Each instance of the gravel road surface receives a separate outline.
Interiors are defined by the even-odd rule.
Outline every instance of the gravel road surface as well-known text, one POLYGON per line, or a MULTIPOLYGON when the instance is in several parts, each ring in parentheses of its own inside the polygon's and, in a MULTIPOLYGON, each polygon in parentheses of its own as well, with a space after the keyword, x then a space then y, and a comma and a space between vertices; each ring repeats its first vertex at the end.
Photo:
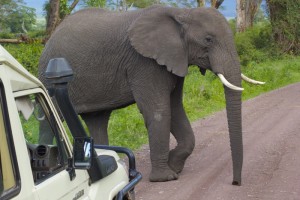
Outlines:
MULTIPOLYGON (((184 168, 180 175, 178 180, 169 182, 157 183, 152 183, 148 181, 149 174, 150 170, 149 149, 147 145, 136 153, 137 168, 143 175, 143 179, 136 188, 136 200, 257 200, 300 200, 300 82, 262 95, 247 101, 243 102, 243 126, 244 158, 242 178, 242 186, 232 186, 232 165, 226 116, 226 112, 222 111, 204 119, 198 120, 192 124, 196 139, 196 145, 192 154, 188 159, 184 168)), ((171 137, 171 147, 175 147, 175 140, 171 137)))

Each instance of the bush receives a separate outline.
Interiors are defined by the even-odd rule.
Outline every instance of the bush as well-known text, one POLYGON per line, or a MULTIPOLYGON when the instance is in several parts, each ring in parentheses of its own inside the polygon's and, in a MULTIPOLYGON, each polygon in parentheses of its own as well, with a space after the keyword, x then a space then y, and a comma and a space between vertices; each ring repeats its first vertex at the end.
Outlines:
POLYGON ((34 43, 30 44, 16 44, 18 45, 13 44, 5 45, 4 48, 15 58, 31 73, 36 76, 37 76, 38 72, 38 65, 40 56, 44 47, 42 44, 38 43, 34 43))
POLYGON ((267 0, 268 12, 269 16, 272 26, 272 35, 278 46, 283 53, 288 53, 292 55, 300 55, 300 11, 299 13, 300 7, 300 1, 290 0, 267 0))
POLYGON ((33 30, 35 31, 30 31, 28 34, 29 38, 44 38, 46 35, 45 30, 33 30))
POLYGON ((272 34, 271 27, 269 23, 260 23, 242 33, 236 33, 235 36, 235 42, 240 59, 242 65, 246 66, 250 64, 251 62, 258 63, 269 59, 276 58, 280 56, 279 52, 276 48, 274 41, 272 39, 272 34))
POLYGON ((6 32, 0 32, 0 38, 3 39, 11 39, 15 38, 14 34, 6 32))

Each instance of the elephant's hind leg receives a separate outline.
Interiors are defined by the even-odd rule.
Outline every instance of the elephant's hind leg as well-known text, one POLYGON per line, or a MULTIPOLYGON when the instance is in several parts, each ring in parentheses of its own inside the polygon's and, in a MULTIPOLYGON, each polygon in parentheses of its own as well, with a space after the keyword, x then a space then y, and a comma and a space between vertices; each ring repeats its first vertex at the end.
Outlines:
POLYGON ((189 121, 184 110, 182 102, 182 96, 183 78, 178 80, 176 87, 171 96, 171 132, 177 140, 177 144, 176 148, 170 151, 169 156, 169 164, 170 168, 174 170, 176 173, 180 173, 184 166, 186 160, 193 150, 195 145, 195 139, 194 134, 189 121))
POLYGON ((89 130, 91 138, 92 136, 95 144, 100 144, 107 145, 109 144, 108 133, 107 131, 109 118, 112 111, 100 111, 102 112, 98 112, 86 113, 80 114, 82 118, 85 122, 89 130))
POLYGON ((168 163, 171 169, 173 169, 176 173, 180 173, 183 170, 185 162, 188 157, 192 152, 194 148, 195 144, 195 140, 194 135, 192 129, 189 124, 187 119, 188 118, 184 119, 181 117, 176 116, 172 115, 172 119, 171 132, 174 136, 176 138, 177 142, 178 143, 176 147, 170 151, 169 155, 169 159, 168 163))

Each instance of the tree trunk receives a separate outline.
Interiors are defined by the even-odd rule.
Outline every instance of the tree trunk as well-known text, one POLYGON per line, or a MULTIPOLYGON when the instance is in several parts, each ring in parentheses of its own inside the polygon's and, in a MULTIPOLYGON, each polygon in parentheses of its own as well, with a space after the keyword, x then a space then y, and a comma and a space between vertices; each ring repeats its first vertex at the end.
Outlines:
POLYGON ((239 32, 244 32, 246 28, 245 15, 246 17, 246 0, 236 0, 236 11, 237 15, 236 20, 236 31, 239 32))
POLYGON ((60 4, 60 0, 51 0, 49 1, 50 5, 50 8, 48 17, 47 22, 46 29, 46 33, 48 36, 49 37, 54 31, 56 27, 59 23, 60 19, 59 12, 60 4))
POLYGON ((6 44, 5 43, 15 44, 19 44, 23 42, 22 40, 18 39, 0 39, 0 45, 2 43, 6 44))
POLYGON ((72 11, 76 6, 78 4, 79 0, 74 0, 70 7, 69 8, 70 12, 72 12, 72 11))
POLYGON ((253 26, 254 19, 257 12, 259 8, 262 1, 263 0, 237 0, 236 3, 236 9, 237 15, 236 28, 237 32, 243 32, 248 28, 253 26))
POLYGON ((257 12, 259 8, 262 1, 263 0, 248 0, 246 4, 246 16, 245 14, 246 20, 245 18, 246 24, 246 28, 254 26, 253 25, 254 19, 257 12))
POLYGON ((200 7, 205 7, 205 2, 206 4, 205 0, 197 0, 197 6, 200 7))
POLYGON ((225 0, 211 0, 211 7, 218 9, 223 2, 225 0))

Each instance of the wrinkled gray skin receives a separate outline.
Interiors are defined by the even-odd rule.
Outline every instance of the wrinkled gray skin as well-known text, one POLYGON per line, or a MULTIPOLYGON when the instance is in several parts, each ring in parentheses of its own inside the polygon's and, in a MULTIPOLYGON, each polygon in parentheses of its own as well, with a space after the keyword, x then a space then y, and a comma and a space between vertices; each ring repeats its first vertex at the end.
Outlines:
MULTIPOLYGON (((143 116, 149 135, 152 168, 149 181, 170 181, 178 178, 178 173, 182 171, 187 157, 192 153, 195 142, 193 132, 183 107, 182 100, 184 78, 187 73, 189 65, 198 65, 203 75, 206 69, 223 74, 228 81, 237 86, 241 87, 241 75, 239 62, 233 39, 233 35, 226 20, 217 10, 209 8, 183 9, 154 6, 146 9, 121 13, 95 9, 82 10, 66 18, 60 25, 47 43, 40 61, 39 78, 45 83, 44 72, 50 58, 63 57, 67 59, 75 71, 75 76, 69 87, 70 96, 77 112, 84 119, 95 142, 101 144, 108 144, 107 125, 112 110, 124 107, 136 102, 143 116), (170 132, 174 135, 178 144, 176 148, 170 151, 169 146, 170 132)), ((224 87, 233 160, 233 184, 240 185, 241 181, 242 155, 241 100, 241 93, 224 87)))

